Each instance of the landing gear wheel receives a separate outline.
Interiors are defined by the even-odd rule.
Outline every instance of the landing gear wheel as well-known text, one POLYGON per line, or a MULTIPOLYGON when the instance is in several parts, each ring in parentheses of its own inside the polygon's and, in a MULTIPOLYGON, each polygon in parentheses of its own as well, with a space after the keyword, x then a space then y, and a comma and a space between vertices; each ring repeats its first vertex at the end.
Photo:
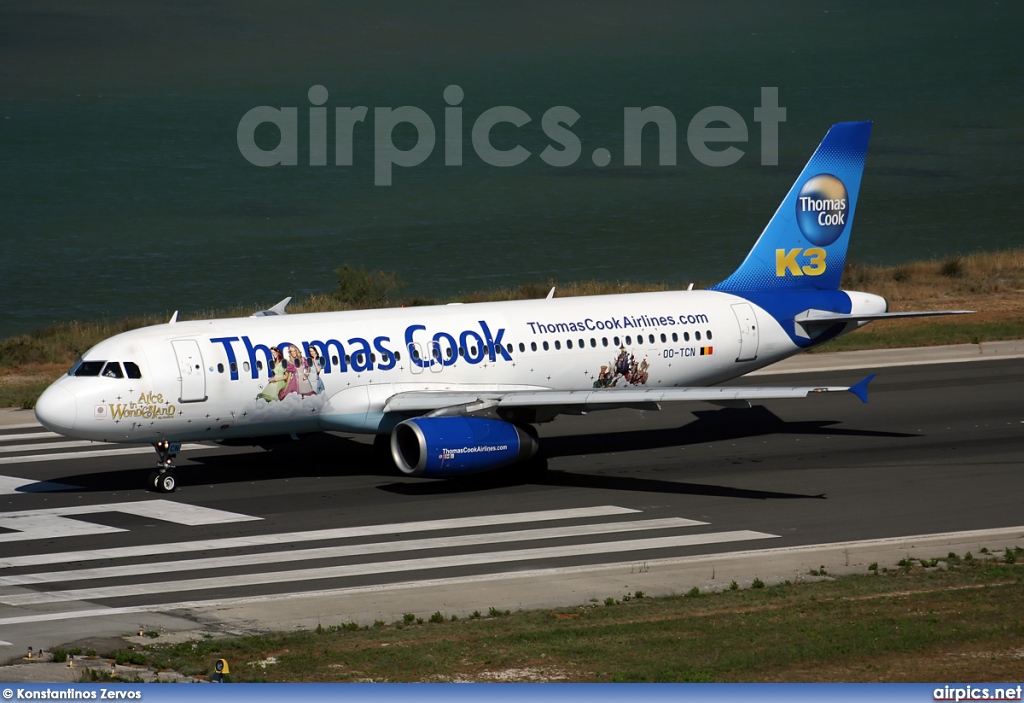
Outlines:
POLYGON ((165 493, 171 493, 175 491, 176 487, 176 476, 173 469, 160 469, 152 473, 150 477, 150 483, 152 487, 156 492, 165 493))

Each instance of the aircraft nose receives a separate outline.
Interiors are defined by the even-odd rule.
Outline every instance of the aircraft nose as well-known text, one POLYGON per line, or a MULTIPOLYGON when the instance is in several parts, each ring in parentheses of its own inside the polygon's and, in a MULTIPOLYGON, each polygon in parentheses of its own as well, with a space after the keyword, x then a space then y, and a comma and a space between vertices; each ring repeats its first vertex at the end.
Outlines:
POLYGON ((71 430, 75 423, 77 411, 77 404, 75 396, 65 389, 58 386, 50 386, 43 393, 37 401, 35 407, 35 415, 39 422, 48 429, 60 433, 65 433, 71 430))

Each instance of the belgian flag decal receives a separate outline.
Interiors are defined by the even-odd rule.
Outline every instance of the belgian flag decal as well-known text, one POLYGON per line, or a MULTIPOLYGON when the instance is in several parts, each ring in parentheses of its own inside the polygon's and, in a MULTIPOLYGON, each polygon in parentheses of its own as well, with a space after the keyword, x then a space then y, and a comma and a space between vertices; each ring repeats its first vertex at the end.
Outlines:
POLYGON ((700 355, 703 356, 708 355, 712 355, 713 353, 713 347, 709 346, 707 347, 701 347, 700 350, 700 355))

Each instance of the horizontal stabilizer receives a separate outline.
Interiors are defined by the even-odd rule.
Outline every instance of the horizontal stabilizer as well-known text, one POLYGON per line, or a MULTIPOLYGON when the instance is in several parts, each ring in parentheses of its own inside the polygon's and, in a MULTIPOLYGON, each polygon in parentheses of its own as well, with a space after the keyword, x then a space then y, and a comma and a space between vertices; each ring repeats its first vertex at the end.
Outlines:
POLYGON ((834 313, 825 311, 810 309, 795 316, 794 320, 798 323, 805 324, 831 324, 839 322, 864 322, 878 320, 904 318, 936 316, 964 314, 971 314, 975 311, 963 310, 952 310, 930 311, 870 313, 862 314, 853 313, 849 314, 834 313))
POLYGON ((847 314, 813 309, 809 309, 796 315, 794 319, 794 332, 796 336, 806 339, 814 339, 829 327, 836 324, 855 323, 863 324, 876 320, 937 316, 948 315, 969 314, 974 311, 957 310, 906 312, 852 313, 847 314))

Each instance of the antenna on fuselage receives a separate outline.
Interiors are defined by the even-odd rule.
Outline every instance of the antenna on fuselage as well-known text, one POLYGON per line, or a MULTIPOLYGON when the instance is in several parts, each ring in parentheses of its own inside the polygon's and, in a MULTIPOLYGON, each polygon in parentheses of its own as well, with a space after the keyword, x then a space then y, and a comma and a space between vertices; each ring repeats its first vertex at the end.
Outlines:
POLYGON ((694 286, 694 283, 691 282, 687 287, 686 291, 692 291, 694 286))
POLYGON ((172 315, 168 323, 168 324, 172 324, 176 323, 178 315, 178 311, 176 309, 172 315))
POLYGON ((548 293, 545 299, 551 299, 554 297, 555 289, 557 289, 553 286, 548 293))
POLYGON ((253 317, 287 315, 285 309, 292 299, 290 296, 284 299, 272 307, 266 310, 258 311, 251 316, 253 317))

